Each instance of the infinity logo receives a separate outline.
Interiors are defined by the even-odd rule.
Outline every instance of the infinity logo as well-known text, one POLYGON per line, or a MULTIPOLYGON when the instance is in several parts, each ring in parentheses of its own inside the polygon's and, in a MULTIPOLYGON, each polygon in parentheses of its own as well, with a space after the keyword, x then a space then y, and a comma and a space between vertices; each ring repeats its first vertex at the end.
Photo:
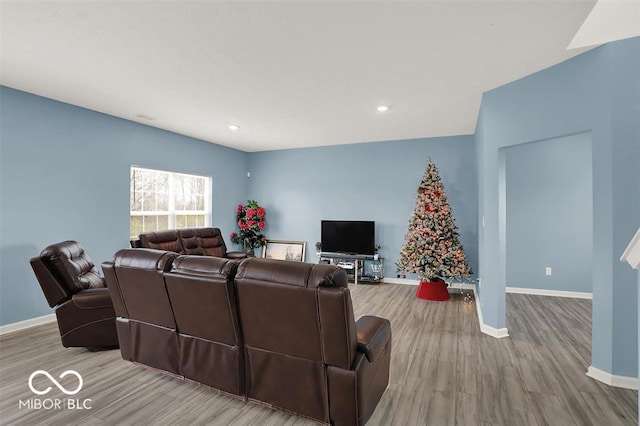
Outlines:
POLYGON ((30 390, 34 393, 38 395, 42 395, 46 394, 50 392, 52 388, 51 386, 47 387, 45 390, 41 391, 38 390, 33 387, 33 379, 38 375, 44 375, 56 386, 64 393, 67 395, 74 395, 78 393, 81 389, 83 385, 83 380, 80 374, 73 370, 67 370, 62 373, 59 377, 61 379, 69 375, 73 375, 77 378, 79 382, 78 387, 74 390, 69 391, 62 386, 59 382, 46 371, 42 370, 37 370, 30 375, 28 383, 30 390))

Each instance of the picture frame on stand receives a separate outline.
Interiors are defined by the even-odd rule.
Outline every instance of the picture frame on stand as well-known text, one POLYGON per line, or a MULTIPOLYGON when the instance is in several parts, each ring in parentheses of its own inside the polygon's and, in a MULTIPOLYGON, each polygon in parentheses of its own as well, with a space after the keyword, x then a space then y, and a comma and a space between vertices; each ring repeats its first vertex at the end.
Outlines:
POLYGON ((263 258, 271 259, 297 261, 304 262, 305 258, 306 241, 273 240, 272 240, 266 240, 262 253, 263 258))

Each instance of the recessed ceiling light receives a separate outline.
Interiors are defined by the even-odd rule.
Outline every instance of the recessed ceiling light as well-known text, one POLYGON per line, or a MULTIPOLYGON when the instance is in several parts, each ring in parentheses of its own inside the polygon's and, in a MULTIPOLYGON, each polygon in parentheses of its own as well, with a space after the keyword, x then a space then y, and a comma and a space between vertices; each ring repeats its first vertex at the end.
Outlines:
POLYGON ((381 105, 377 107, 377 111, 380 112, 384 112, 388 111, 389 107, 385 105, 381 105))
POLYGON ((139 114, 135 114, 135 118, 136 116, 137 118, 151 121, 155 118, 148 115, 141 113, 137 113, 139 114))
POLYGON ((235 124, 229 124, 228 127, 230 130, 237 131, 239 128, 239 126, 235 124))

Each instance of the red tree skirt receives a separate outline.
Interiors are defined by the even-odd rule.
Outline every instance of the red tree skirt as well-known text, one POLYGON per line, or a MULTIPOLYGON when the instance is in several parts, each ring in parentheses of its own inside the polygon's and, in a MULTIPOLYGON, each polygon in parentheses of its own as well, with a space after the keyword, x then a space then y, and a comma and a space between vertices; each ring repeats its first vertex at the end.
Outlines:
POLYGON ((418 288, 416 293, 416 297, 421 299, 433 301, 446 301, 450 299, 450 296, 445 281, 439 278, 437 278, 432 281, 421 280, 418 288))

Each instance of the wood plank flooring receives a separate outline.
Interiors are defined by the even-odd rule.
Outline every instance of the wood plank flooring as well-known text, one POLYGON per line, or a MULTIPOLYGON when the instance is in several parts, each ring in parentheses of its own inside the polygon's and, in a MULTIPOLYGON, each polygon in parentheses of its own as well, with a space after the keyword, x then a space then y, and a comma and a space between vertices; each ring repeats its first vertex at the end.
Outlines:
MULTIPOLYGON (((475 305, 466 305, 458 294, 448 302, 428 302, 414 298, 414 286, 384 284, 376 286, 351 286, 356 317, 371 313, 392 321, 393 345, 390 383, 368 425, 519 425, 637 425, 637 392, 610 387, 585 376, 590 363, 591 327, 591 301, 513 294, 507 294, 507 321, 510 337, 496 340, 479 332, 475 305)), ((0 424, 113 425, 313 425, 311 421, 225 396, 216 391, 123 361, 118 351, 89 352, 80 348, 62 348, 55 323, 0 337, 0 424), (29 374, 42 368, 56 376, 67 369, 77 370, 84 377, 84 387, 73 399, 91 399, 91 410, 39 410, 19 409, 19 401, 34 397, 27 385, 29 374)), ((49 398, 67 397, 54 387, 49 398)), ((40 386, 50 385, 44 379, 40 386)))

